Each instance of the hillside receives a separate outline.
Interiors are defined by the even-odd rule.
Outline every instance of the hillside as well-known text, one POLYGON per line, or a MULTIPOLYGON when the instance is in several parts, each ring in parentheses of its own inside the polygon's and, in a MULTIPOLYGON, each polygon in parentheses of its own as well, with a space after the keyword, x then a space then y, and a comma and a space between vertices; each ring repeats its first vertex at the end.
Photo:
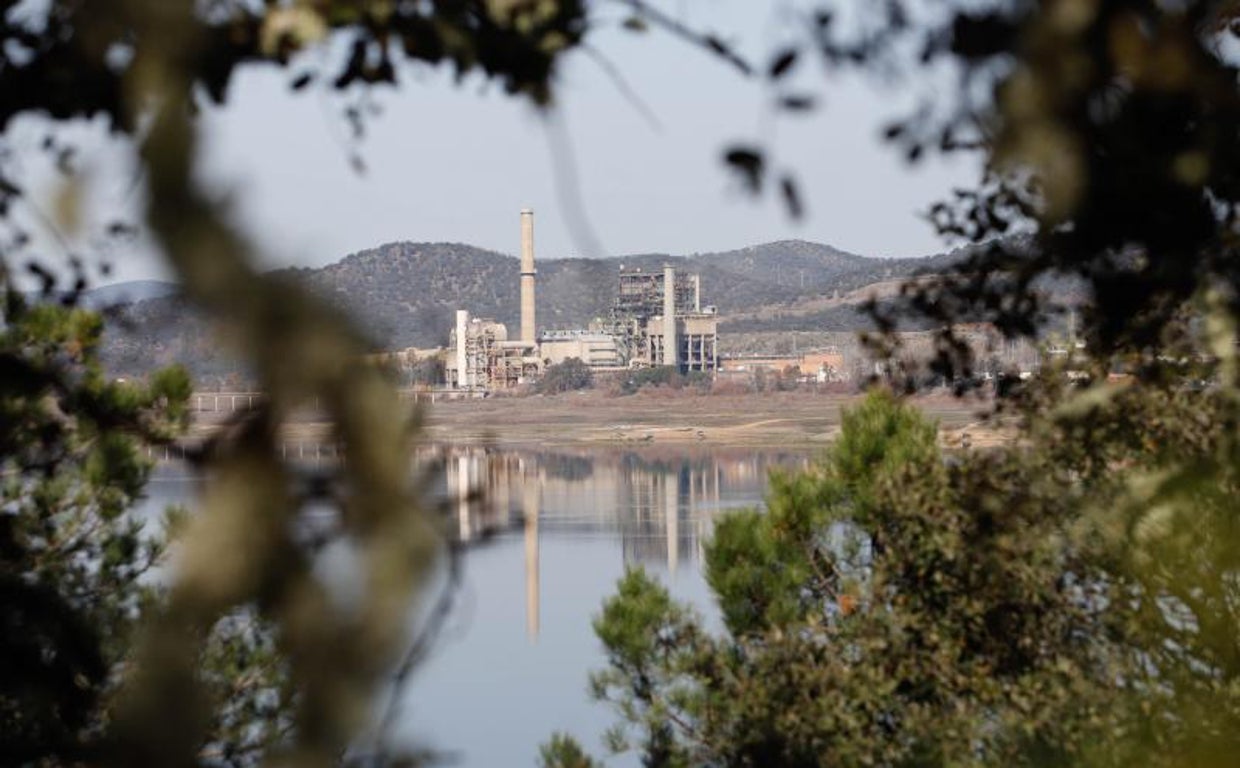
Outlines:
MULTIPOLYGON (((606 315, 612 303, 620 266, 656 270, 667 264, 702 275, 703 303, 718 305, 726 330, 787 330, 800 329, 851 330, 861 323, 855 310, 857 288, 943 267, 953 256, 895 260, 868 258, 806 241, 781 241, 732 251, 691 255, 643 254, 603 259, 542 259, 538 264, 538 316, 540 328, 582 327, 594 318, 606 315)), ((401 242, 356 253, 323 268, 284 270, 282 274, 301 280, 351 314, 370 335, 376 350, 445 345, 456 308, 516 326, 519 312, 518 259, 465 244, 401 242)), ((187 312, 178 296, 159 296, 114 309, 105 355, 111 367, 119 373, 139 373, 166 362, 185 361, 200 375, 222 375, 234 367, 217 354, 207 326, 187 312)))

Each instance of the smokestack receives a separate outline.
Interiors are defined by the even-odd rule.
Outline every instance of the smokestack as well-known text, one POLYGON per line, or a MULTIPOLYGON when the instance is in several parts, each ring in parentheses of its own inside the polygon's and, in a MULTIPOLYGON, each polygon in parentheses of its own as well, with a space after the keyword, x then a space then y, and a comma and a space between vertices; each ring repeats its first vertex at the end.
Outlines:
POLYGON ((521 299, 521 342, 533 345, 536 340, 535 285, 534 243, 533 232, 533 210, 524 208, 521 212, 521 254, 520 277, 521 299))
POLYGON ((664 306, 663 310, 664 338, 664 365, 678 366, 678 342, 676 330, 675 281, 675 269, 670 266, 664 266, 664 306))

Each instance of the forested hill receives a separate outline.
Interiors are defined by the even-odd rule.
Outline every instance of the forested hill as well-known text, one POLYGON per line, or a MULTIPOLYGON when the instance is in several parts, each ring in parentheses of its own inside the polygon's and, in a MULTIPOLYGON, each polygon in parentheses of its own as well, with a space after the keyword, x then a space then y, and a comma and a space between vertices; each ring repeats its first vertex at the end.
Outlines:
MULTIPOLYGON (((829 246, 801 241, 782 241, 732 251, 690 255, 644 254, 602 259, 543 259, 538 262, 538 319, 540 328, 582 327, 595 317, 606 315, 614 298, 620 266, 655 270, 666 264, 702 275, 703 302, 716 305, 723 316, 782 306, 794 307, 804 301, 846 292, 872 283, 944 266, 952 255, 918 259, 878 259, 847 253, 829 246)), ((519 314, 518 260, 514 257, 462 244, 397 242, 356 253, 323 268, 286 270, 282 273, 305 282, 357 317, 378 350, 445 345, 455 309, 466 308, 474 315, 495 318, 515 329, 519 314)), ((216 366, 209 353, 212 343, 202 324, 187 315, 177 296, 148 299, 117 310, 106 355, 115 370, 134 373, 174 361, 190 361, 195 369, 206 374, 216 366)))
MULTIPOLYGON (((603 259, 545 259, 538 261, 538 321, 542 328, 582 327, 592 319, 606 315, 614 299, 620 266, 657 270, 666 264, 702 275, 703 302, 717 305, 723 314, 820 296, 838 290, 842 293, 885 278, 907 274, 932 264, 932 259, 891 260, 866 258, 825 246, 801 241, 784 241, 728 252, 685 256, 645 254, 603 259)), ((519 266, 517 258, 458 244, 393 243, 352 255, 327 267, 295 273, 360 317, 382 348, 444 344, 457 307, 516 326, 519 316, 519 266)))

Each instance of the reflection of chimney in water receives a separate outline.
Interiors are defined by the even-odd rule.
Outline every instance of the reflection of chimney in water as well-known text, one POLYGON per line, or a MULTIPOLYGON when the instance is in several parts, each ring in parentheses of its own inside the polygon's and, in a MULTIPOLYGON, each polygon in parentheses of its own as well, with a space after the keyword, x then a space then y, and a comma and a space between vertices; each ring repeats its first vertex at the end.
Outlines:
POLYGON ((506 528, 509 522, 511 513, 510 492, 511 474, 510 457, 504 456, 493 461, 491 465, 493 469, 493 480, 489 485, 488 490, 494 511, 497 524, 501 528, 506 528))
POLYGON ((687 511, 693 538, 691 544, 694 548, 697 562, 704 562, 704 544, 706 512, 700 508, 703 506, 703 499, 699 492, 699 484, 705 492, 705 476, 701 473, 694 470, 691 465, 689 469, 689 500, 687 511))
POLYGON ((531 641, 536 641, 539 634, 539 594, 540 590, 538 520, 540 512, 540 491, 537 478, 526 475, 523 479, 523 501, 525 532, 525 566, 527 634, 531 641))
POLYGON ((677 570, 678 560, 678 475, 671 473, 664 474, 665 496, 664 501, 667 541, 667 563, 670 575, 674 576, 677 570))
POLYGON ((469 457, 465 455, 457 456, 457 471, 458 531, 461 542, 468 542, 472 537, 472 527, 470 515, 470 488, 469 457))

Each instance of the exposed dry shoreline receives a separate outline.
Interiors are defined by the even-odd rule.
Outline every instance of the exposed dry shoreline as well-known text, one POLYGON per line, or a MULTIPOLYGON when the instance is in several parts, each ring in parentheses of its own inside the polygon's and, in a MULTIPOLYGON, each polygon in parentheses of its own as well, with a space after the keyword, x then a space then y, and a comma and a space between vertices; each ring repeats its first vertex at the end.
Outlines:
MULTIPOLYGON (((810 449, 827 445, 839 433, 841 409, 860 402, 861 395, 819 394, 804 392, 778 392, 729 395, 700 394, 691 390, 653 390, 629 396, 614 396, 598 390, 549 396, 507 397, 443 401, 424 406, 425 425, 424 440, 441 444, 493 444, 513 446, 625 446, 657 445, 669 447, 754 447, 810 449)), ((948 394, 917 395, 910 401, 939 423, 944 447, 1000 445, 1012 435, 983 420, 982 414, 991 404, 975 399, 958 399, 948 394)), ((287 441, 330 441, 329 425, 312 418, 289 425, 284 434, 287 441)), ((196 437, 206 437, 224 422, 206 413, 191 432, 196 437)))
MULTIPOLYGON (((707 395, 684 391, 653 390, 622 398, 591 390, 547 397, 495 398, 437 403, 427 408, 427 436, 432 442, 561 445, 703 444, 720 446, 811 447, 827 445, 839 432, 841 408, 857 403, 862 396, 783 392, 730 395, 707 395)), ((959 445, 963 439, 973 446, 995 445, 1007 438, 1004 433, 983 422, 980 414, 989 404, 975 400, 961 400, 945 394, 916 396, 912 401, 938 422, 945 446, 959 445)))

